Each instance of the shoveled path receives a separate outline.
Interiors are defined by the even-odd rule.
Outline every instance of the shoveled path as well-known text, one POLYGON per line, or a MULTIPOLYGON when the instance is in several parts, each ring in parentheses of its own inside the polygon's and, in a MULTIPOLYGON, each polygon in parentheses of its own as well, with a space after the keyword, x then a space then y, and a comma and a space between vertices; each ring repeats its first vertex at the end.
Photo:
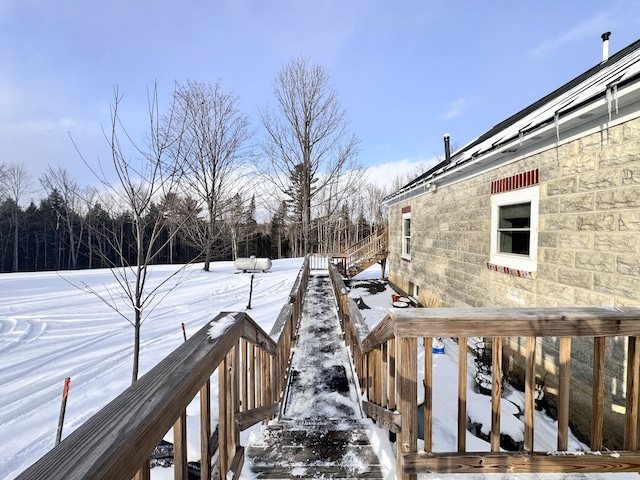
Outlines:
POLYGON ((325 276, 310 277, 299 329, 297 343, 293 353, 290 376, 281 417, 257 434, 252 434, 247 450, 247 461, 245 465, 256 478, 273 479, 308 478, 382 478, 380 462, 372 448, 367 433, 366 421, 361 411, 348 352, 344 345, 336 304, 329 278, 325 276))

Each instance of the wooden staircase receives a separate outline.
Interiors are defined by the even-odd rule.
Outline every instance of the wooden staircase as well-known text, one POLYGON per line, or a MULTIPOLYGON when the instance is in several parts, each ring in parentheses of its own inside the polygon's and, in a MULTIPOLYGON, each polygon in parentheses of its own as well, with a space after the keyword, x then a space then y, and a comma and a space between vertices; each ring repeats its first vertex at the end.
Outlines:
POLYGON ((388 227, 384 226, 369 236, 344 250, 338 258, 341 274, 346 278, 351 278, 373 265, 380 262, 384 273, 388 252, 388 227))

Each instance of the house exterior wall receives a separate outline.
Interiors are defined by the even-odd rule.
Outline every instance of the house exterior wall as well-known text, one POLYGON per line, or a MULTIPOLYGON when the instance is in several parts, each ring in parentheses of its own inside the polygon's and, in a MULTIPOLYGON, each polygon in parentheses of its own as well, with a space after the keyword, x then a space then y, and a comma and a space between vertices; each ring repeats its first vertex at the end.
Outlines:
MULTIPOLYGON (((413 285, 419 286, 418 299, 423 306, 438 301, 449 307, 481 307, 640 306, 640 119, 635 119, 513 162, 451 185, 440 187, 389 207, 390 282, 405 293, 414 294, 413 285), (491 182, 538 169, 539 174, 539 205, 537 271, 520 277, 516 272, 490 269, 491 182), (402 208, 411 211, 411 258, 408 262, 401 255, 402 208)), ((583 413, 591 411, 591 345, 587 342, 574 342, 572 353, 572 428, 585 439, 590 432, 590 418, 583 413)), ((607 369, 620 374, 607 377, 608 393, 604 437, 609 448, 620 448, 623 431, 620 412, 624 410, 624 368, 609 368, 611 362, 621 362, 626 344, 621 339, 611 339, 607 345, 607 369)), ((555 371, 540 360, 540 375, 548 371, 545 384, 552 403, 556 384, 555 371)), ((514 379, 519 379, 519 346, 512 342, 504 353, 512 362, 514 379)), ((558 353, 553 339, 547 339, 538 350, 554 356, 558 353)))

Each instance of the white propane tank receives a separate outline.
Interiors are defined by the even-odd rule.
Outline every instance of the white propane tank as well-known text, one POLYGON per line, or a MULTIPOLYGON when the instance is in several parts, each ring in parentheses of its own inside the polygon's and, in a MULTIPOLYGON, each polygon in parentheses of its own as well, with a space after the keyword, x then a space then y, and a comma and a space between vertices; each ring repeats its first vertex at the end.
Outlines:
POLYGON ((272 267, 272 263, 271 259, 267 258, 257 258, 254 256, 247 258, 237 258, 234 262, 234 267, 238 270, 245 272, 250 271, 260 271, 264 272, 268 271, 272 267))

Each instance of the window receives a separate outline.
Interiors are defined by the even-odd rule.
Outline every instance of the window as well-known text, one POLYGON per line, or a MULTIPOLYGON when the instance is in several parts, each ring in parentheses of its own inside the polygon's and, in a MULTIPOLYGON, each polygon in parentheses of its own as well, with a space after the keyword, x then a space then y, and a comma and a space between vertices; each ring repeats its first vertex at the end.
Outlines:
POLYGON ((407 259, 411 259, 411 213, 409 212, 407 213, 403 213, 402 218, 402 258, 407 259))
POLYGON ((499 219, 498 230, 498 251, 501 253, 509 253, 528 256, 530 252, 531 222, 531 202, 519 204, 500 206, 498 212, 499 219))
POLYGON ((414 297, 417 299, 419 296, 419 286, 410 281, 408 283, 408 289, 409 295, 414 297))
POLYGON ((537 270, 537 238, 539 187, 535 186, 493 195, 491 199, 492 208, 491 257, 491 264, 533 272, 537 270))

